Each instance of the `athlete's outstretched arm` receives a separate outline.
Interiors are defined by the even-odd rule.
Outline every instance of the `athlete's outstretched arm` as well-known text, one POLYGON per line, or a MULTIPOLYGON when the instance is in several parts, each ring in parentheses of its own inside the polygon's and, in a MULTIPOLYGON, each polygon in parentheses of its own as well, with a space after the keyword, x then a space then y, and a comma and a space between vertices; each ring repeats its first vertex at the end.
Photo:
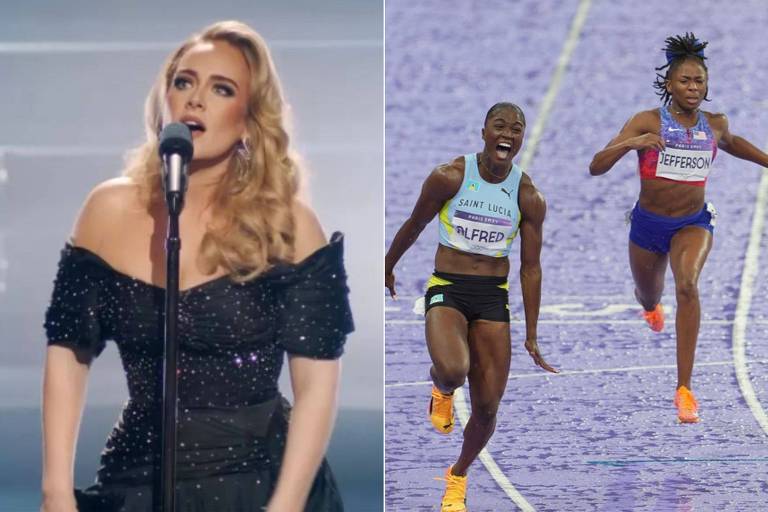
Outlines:
POLYGON ((595 154, 589 167, 591 176, 601 175, 607 172, 627 153, 632 150, 640 150, 652 148, 662 151, 665 147, 664 139, 654 132, 658 130, 659 121, 658 114, 653 111, 644 111, 633 116, 624 126, 618 135, 609 142, 604 149, 595 154))
POLYGON ((737 135, 733 134, 729 131, 729 125, 727 117, 723 114, 715 114, 712 119, 713 128, 721 130, 721 136, 718 145, 719 148, 735 157, 745 160, 753 162, 764 167, 768 167, 768 154, 762 151, 747 140, 737 135))
POLYGON ((401 257, 415 241, 426 226, 437 214, 446 202, 457 193, 463 180, 464 166, 462 157, 449 164, 439 166, 433 170, 424 183, 419 197, 410 216, 403 224, 395 236, 385 257, 385 285, 389 290, 391 297, 396 298, 395 281, 393 271, 395 266, 401 257))
POLYGON ((541 291, 542 273, 540 259, 543 237, 543 224, 546 213, 546 203, 542 194, 538 191, 529 177, 523 173, 518 197, 521 214, 520 232, 521 246, 521 255, 520 276, 526 325, 526 336, 525 347, 537 365, 546 370, 555 373, 559 372, 549 365, 540 354, 537 342, 537 327, 541 298, 541 291))

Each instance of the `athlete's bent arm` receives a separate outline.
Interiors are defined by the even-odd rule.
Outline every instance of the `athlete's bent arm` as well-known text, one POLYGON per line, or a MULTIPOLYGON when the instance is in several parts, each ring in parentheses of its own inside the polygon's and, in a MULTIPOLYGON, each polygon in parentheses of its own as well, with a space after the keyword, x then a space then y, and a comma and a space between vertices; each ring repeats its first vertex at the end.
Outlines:
POLYGON ((389 290, 391 297, 396 297, 394 272, 394 267, 402 256, 415 241, 429 222, 435 217, 446 202, 457 193, 463 179, 463 161, 440 166, 433 170, 424 183, 419 197, 410 216, 403 224, 396 234, 385 257, 385 285, 389 290))
POLYGON ((729 125, 727 117, 723 114, 715 114, 712 119, 713 128, 721 130, 721 136, 718 145, 719 148, 735 157, 755 163, 764 167, 768 167, 768 154, 762 151, 747 140, 737 135, 733 134, 729 131, 729 125))
POLYGON ((537 365, 550 372, 557 373, 556 369, 547 364, 539 352, 537 341, 537 327, 541 298, 541 289, 542 275, 540 259, 543 237, 543 224, 546 213, 546 203, 543 196, 536 188, 528 176, 523 174, 518 198, 521 212, 520 234, 521 244, 521 254, 520 277, 526 325, 526 336, 525 347, 537 365))
POLYGON ((658 122, 651 111, 645 111, 637 114, 628 121, 617 136, 608 143, 604 149, 595 154, 589 168, 590 174, 594 176, 601 175, 607 172, 627 153, 632 150, 639 150, 653 148, 662 151, 665 147, 664 139, 655 133, 651 133, 658 122))

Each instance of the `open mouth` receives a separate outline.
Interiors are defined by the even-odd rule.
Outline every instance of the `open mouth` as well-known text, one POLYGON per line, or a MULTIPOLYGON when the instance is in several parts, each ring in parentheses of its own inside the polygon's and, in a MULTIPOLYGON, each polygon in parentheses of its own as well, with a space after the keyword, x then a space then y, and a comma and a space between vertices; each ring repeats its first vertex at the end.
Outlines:
POLYGON ((201 124, 199 124, 195 122, 187 121, 188 122, 184 122, 184 123, 190 130, 193 134, 197 132, 201 133, 205 131, 205 127, 201 124))
POLYGON ((193 137, 197 134, 201 134, 205 132, 206 128, 202 121, 192 116, 186 116, 181 119, 182 123, 186 125, 189 129, 193 137))
POLYGON ((499 159, 503 160, 507 159, 511 152, 512 146, 508 143, 503 142, 498 144, 497 144, 495 149, 496 151, 496 155, 499 159))

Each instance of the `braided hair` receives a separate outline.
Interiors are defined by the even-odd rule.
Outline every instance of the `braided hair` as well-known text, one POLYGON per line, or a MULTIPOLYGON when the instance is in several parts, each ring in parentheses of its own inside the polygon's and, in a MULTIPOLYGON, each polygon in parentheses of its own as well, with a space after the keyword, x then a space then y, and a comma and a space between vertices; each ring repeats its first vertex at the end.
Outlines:
MULTIPOLYGON (((665 65, 655 68, 657 72, 667 69, 664 75, 657 73, 657 77, 653 85, 663 104, 668 105, 671 100, 671 96, 666 88, 666 84, 672 74, 681 64, 687 60, 693 60, 702 66, 706 72, 707 68, 704 62, 706 58, 704 54, 704 50, 709 42, 698 40, 693 33, 686 33, 682 36, 670 36, 665 40, 666 46, 661 50, 665 52, 667 62, 665 65)), ((704 100, 709 102, 707 90, 704 100)))

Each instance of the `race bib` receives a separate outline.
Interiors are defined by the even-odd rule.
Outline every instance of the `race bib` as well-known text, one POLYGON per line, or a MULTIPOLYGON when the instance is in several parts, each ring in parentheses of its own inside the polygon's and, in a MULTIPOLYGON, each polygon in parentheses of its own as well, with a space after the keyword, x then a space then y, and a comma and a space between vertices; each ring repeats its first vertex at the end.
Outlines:
POLYGON ((506 218, 494 217, 457 210, 451 220, 454 227, 451 240, 455 245, 471 252, 493 255, 499 251, 505 250, 508 238, 513 235, 516 228, 510 219, 506 218))
POLYGON ((678 181, 705 181, 709 173, 712 160, 712 151, 708 150, 698 151, 699 150, 681 149, 668 146, 664 151, 659 153, 658 161, 656 171, 656 176, 678 181))

